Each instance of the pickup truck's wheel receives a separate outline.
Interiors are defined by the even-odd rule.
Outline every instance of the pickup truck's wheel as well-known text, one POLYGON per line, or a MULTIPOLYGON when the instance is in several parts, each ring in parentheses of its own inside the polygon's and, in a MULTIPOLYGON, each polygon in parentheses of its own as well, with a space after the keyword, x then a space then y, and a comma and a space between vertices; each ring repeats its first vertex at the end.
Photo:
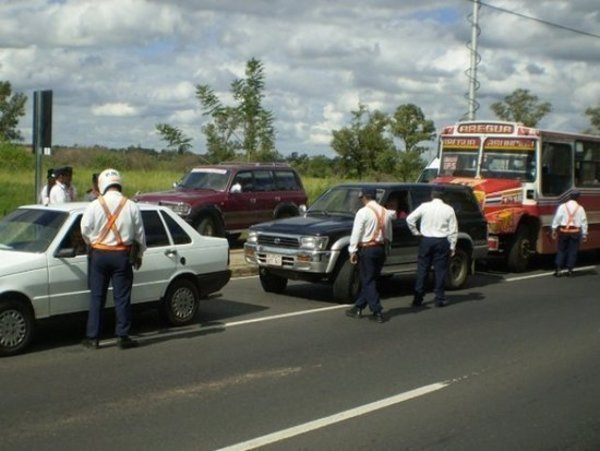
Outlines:
POLYGON ((34 321, 33 316, 29 308, 21 302, 10 300, 4 300, 0 302, 0 356, 5 356, 17 354, 23 351, 28 345, 33 337, 34 325, 34 321))
POLYGON ((360 287, 360 282, 358 269, 358 265, 354 265, 347 259, 343 264, 338 273, 333 283, 333 296, 334 300, 340 303, 352 303, 358 294, 360 287))
POLYGON ((524 272, 527 268, 535 245, 531 230, 527 227, 522 225, 518 229, 507 256, 507 265, 509 270, 513 272, 524 272))
POLYGON ((200 219, 197 223, 196 229, 201 235, 210 236, 220 237, 224 237, 224 232, 220 226, 217 222, 216 219, 210 216, 207 216, 200 219))
POLYGON ((259 275, 260 281, 264 291, 274 293, 281 294, 286 290, 288 279, 280 276, 275 275, 271 273, 265 269, 261 269, 259 275))
POLYGON ((190 280, 182 279, 177 279, 171 283, 161 304, 161 315, 166 322, 174 326, 179 326, 188 324, 194 320, 198 313, 200 297, 198 288, 190 280))
POLYGON ((455 254, 450 258, 447 276, 445 285, 447 290, 455 290, 461 288, 465 283, 468 277, 469 271, 469 257, 463 249, 457 247, 455 250, 455 254))

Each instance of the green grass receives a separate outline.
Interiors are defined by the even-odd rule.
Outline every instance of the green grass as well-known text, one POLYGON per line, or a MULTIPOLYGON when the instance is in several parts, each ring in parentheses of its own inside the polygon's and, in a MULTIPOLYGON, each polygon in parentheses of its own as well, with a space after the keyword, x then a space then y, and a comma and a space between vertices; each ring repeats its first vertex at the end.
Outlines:
MULTIPOLYGON (((34 193, 35 180, 35 170, 16 170, 10 171, 0 170, 0 218, 20 206, 37 202, 37 194, 34 193)), ((122 171, 124 186, 124 191, 127 196, 132 196, 139 191, 144 192, 161 191, 171 189, 173 182, 180 180, 182 172, 173 171, 154 170, 150 171, 122 171)), ((302 179, 309 199, 309 205, 328 188, 344 181, 341 179, 306 177, 302 179)), ((78 192, 79 200, 83 200, 84 194, 91 186, 92 170, 77 170, 75 167, 73 175, 73 182, 78 192)), ((43 175, 47 172, 44 168, 43 175)), ((40 188, 45 182, 45 178, 40 188)))

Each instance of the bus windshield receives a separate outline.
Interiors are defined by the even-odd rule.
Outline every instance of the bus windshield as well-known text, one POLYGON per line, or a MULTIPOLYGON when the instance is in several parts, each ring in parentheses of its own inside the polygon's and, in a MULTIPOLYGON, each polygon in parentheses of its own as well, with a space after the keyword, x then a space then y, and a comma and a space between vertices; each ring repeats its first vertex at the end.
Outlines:
POLYGON ((512 179, 531 182, 535 180, 535 140, 529 139, 499 139, 495 138, 486 140, 484 147, 480 175, 484 178, 493 178, 512 179))
POLYGON ((467 177, 475 177, 477 170, 477 164, 480 142, 480 138, 442 138, 442 145, 441 161, 439 173, 440 176, 467 177))

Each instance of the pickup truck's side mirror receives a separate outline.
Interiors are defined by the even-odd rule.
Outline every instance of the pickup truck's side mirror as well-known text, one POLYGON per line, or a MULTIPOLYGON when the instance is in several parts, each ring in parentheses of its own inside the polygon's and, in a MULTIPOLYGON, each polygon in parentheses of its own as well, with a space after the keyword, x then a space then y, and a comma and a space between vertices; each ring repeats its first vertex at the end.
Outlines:
POLYGON ((230 190, 231 193, 241 193, 242 191, 242 187, 240 183, 237 183, 233 184, 230 190))

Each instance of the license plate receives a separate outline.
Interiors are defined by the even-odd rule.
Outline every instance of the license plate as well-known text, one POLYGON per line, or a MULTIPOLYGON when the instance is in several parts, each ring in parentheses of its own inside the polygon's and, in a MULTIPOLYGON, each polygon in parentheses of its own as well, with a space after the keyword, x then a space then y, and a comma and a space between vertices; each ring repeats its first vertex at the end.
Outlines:
POLYGON ((266 263, 267 265, 276 266, 282 266, 282 257, 279 255, 267 254, 266 257, 266 263))

